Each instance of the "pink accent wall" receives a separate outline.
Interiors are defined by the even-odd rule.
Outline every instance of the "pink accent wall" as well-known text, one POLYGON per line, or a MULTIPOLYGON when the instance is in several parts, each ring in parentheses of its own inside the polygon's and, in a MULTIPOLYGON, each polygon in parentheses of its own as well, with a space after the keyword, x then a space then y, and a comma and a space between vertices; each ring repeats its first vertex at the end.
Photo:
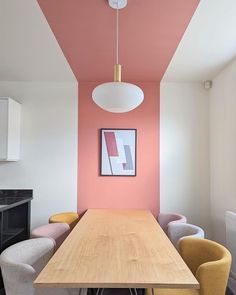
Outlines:
POLYGON ((118 114, 106 112, 101 109, 93 102, 91 94, 93 89, 98 83, 86 82, 81 82, 79 85, 79 117, 78 156, 78 211, 82 212, 89 208, 141 208, 150 209, 155 216, 159 210, 159 116, 160 107, 159 90, 159 83, 136 83, 143 89, 145 97, 143 104, 136 109, 128 113, 118 114), (100 128, 137 128, 137 177, 117 177, 99 176, 100 146, 100 128))
POLYGON ((125 114, 112 114, 99 109, 93 102, 91 97, 92 91, 96 84, 87 81, 111 81, 112 77, 111 70, 115 61, 115 10, 111 9, 105 0, 100 1, 88 0, 81 1, 77 0, 37 0, 55 36, 79 83, 79 129, 78 138, 79 142, 78 179, 78 208, 80 212, 90 208, 150 208, 155 215, 159 209, 159 83, 181 39, 200 0, 149 0, 147 5, 147 1, 141 0, 130 1, 125 9, 120 11, 119 18, 120 61, 123 66, 123 81, 145 81, 139 84, 145 92, 145 99, 143 105, 135 110, 125 114), (99 176, 99 128, 136 128, 138 137, 137 164, 137 177, 111 177, 99 176))
MULTIPOLYGON (((143 81, 147 82, 156 81, 160 81, 180 41, 200 0, 133 0, 128 2, 126 9, 121 9, 119 15, 119 39, 120 48, 119 52, 120 62, 123 66, 122 77, 123 81, 143 81)), ((116 11, 110 8, 107 0, 38 0, 39 5, 44 13, 51 28, 78 81, 82 82, 95 81, 110 81, 113 75, 112 71, 115 60, 115 49, 116 11)))

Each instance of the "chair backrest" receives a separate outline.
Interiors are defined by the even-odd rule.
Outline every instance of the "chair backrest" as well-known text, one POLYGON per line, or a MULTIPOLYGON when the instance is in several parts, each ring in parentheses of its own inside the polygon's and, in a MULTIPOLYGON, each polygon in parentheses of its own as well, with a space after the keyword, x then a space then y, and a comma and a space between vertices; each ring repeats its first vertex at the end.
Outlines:
POLYGON ((227 247, 230 251, 232 255, 232 274, 236 280, 236 213, 230 211, 226 211, 225 217, 226 227, 226 243, 227 247))
POLYGON ((175 213, 159 213, 158 217, 157 218, 158 222, 164 231, 167 233, 167 228, 168 224, 173 223, 185 223, 187 222, 187 218, 183 215, 175 213))
POLYGON ((180 241, 181 240, 186 237, 189 236, 199 238, 204 238, 204 233, 203 229, 195 225, 190 224, 186 223, 169 223, 167 229, 167 234, 169 238, 175 247, 178 249, 178 245, 180 241))
POLYGON ((32 239, 23 241, 13 245, 3 251, 0 257, 0 263, 5 290, 7 295, 34 295, 33 281, 44 267, 53 254, 54 252, 54 246, 55 244, 53 240, 48 238, 40 238, 36 239, 32 239))
POLYGON ((196 277, 200 284, 200 295, 224 295, 226 290, 229 274, 231 263, 231 255, 229 251, 221 245, 215 242, 206 239, 202 239, 196 238, 188 237, 180 240, 179 247, 180 253, 186 263, 196 277))

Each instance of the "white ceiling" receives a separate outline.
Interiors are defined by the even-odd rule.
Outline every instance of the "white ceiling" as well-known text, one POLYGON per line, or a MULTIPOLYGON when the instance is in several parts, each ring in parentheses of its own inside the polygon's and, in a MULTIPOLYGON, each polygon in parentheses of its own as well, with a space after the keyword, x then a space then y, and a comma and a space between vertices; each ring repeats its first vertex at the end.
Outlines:
POLYGON ((200 0, 200 3, 172 59, 162 80, 163 81, 181 81, 179 82, 189 81, 198 82, 212 79, 215 75, 221 71, 230 61, 236 57, 236 0, 200 0))
POLYGON ((0 0, 0 80, 5 81, 76 81, 76 80, 44 16, 36 0, 0 0))

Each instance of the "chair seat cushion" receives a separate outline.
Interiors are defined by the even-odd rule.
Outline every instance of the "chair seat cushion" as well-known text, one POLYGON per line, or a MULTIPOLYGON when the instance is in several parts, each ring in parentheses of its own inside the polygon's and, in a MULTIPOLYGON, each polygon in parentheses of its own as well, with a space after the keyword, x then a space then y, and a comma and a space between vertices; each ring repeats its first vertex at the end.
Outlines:
POLYGON ((49 223, 65 223, 69 224, 71 229, 75 226, 79 219, 79 217, 78 213, 74 212, 64 212, 66 213, 61 213, 53 215, 49 218, 49 223))
POLYGON ((46 237, 51 238, 54 240, 55 240, 57 248, 58 248, 68 235, 70 232, 70 227, 68 224, 64 223, 50 223, 52 224, 47 224, 36 228, 32 230, 31 235, 32 238, 46 237))
MULTIPOLYGON (((198 290, 194 289, 162 289, 154 288, 154 295, 198 295, 200 294, 198 290)), ((145 295, 152 295, 152 289, 150 288, 148 289, 146 289, 145 295)))

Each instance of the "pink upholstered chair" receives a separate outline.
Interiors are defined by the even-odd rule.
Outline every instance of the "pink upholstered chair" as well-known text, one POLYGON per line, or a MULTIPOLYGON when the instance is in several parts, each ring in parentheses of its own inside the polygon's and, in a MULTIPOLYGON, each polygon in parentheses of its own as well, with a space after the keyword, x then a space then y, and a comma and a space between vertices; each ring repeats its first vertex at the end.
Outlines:
POLYGON ((52 224, 47 224, 36 228, 32 230, 31 235, 32 238, 44 238, 42 237, 50 238, 54 240, 56 245, 56 250, 61 245, 66 238, 70 232, 70 227, 68 224, 64 223, 50 223, 52 224))
POLYGON ((175 213, 160 213, 157 218, 158 222, 164 231, 167 233, 167 228, 169 223, 185 223, 187 222, 187 218, 183 215, 175 213))

